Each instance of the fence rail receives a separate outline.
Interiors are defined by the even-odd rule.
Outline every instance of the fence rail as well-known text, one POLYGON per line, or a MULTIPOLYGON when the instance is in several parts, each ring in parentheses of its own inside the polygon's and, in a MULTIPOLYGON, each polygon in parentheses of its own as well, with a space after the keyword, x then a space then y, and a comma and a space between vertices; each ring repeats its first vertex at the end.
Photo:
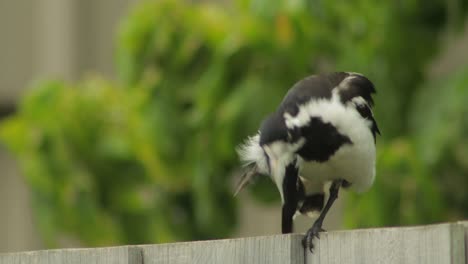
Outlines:
POLYGON ((102 248, 68 249, 49 250, 0 254, 0 264, 60 264, 89 264, 93 263, 120 264, 180 264, 241 263, 245 264, 282 263, 300 264, 363 263, 406 263, 410 264, 421 263, 428 264, 453 263, 468 264, 468 221, 464 222, 450 223, 424 226, 386 228, 328 232, 321 234, 321 238, 317 243, 317 250, 312 254, 302 248, 301 243, 302 235, 296 234, 221 240, 203 241, 153 245, 126 246, 102 248))

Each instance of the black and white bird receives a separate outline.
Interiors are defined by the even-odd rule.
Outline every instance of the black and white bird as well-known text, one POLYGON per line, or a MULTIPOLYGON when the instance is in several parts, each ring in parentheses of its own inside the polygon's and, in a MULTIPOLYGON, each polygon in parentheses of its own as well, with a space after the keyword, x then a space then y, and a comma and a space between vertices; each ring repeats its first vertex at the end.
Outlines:
POLYGON ((364 76, 357 73, 337 72, 310 76, 299 81, 290 89, 276 111, 269 115, 261 124, 258 134, 248 139, 238 150, 241 159, 249 169, 243 176, 236 193, 246 185, 254 175, 260 174, 269 175, 277 186, 282 199, 282 233, 291 233, 293 229, 293 218, 296 213, 305 214, 318 211, 320 214, 303 239, 303 246, 313 251, 313 238, 319 236, 324 218, 337 197, 340 187, 355 189, 355 191, 362 192, 370 188, 375 177, 376 149, 375 145, 376 135, 380 133, 372 112, 373 101, 372 96, 375 91, 374 85, 364 76), (327 201, 325 201, 325 184, 331 184, 327 201))

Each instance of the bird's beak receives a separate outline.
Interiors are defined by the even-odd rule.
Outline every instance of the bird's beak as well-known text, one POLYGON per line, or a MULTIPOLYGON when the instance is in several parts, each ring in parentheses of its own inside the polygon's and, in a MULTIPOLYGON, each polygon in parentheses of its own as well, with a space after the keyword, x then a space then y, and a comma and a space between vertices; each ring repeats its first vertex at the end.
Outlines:
POLYGON ((258 172, 258 168, 256 164, 255 164, 242 175, 241 179, 237 185, 234 195, 235 196, 246 186, 251 182, 253 178, 258 172))
POLYGON ((281 162, 278 159, 274 158, 270 158, 269 163, 269 170, 270 176, 273 180, 278 189, 279 192, 281 196, 281 199, 284 203, 283 186, 283 181, 285 176, 285 172, 284 167, 281 166, 281 162))

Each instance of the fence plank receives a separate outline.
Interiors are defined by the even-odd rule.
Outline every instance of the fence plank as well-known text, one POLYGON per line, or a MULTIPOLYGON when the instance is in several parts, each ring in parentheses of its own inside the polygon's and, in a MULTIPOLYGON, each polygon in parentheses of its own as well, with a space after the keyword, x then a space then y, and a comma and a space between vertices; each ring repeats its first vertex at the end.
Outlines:
POLYGON ((0 264, 96 264, 100 263, 107 264, 142 264, 142 259, 141 248, 135 247, 121 246, 123 247, 92 248, 86 249, 70 249, 50 250, 27 252, 23 252, 0 255, 0 264))
POLYGON ((183 264, 192 263, 196 264, 217 263, 229 264, 234 263, 246 263, 244 264, 256 263, 260 264, 267 263, 295 264, 304 263, 304 256, 302 247, 300 241, 303 236, 295 234, 291 235, 282 235, 225 240, 209 241, 201 241, 193 243, 180 243, 150 246, 143 246, 144 260, 144 264, 167 264, 165 263, 183 264))
POLYGON ((464 242, 464 229, 462 225, 454 223, 452 224, 444 224, 424 226, 357 230, 331 232, 322 234, 321 239, 317 242, 318 250, 315 254, 306 253, 306 264, 360 263, 364 264, 371 263, 379 263, 383 264, 388 263, 415 264, 420 263, 428 264, 449 263, 460 264, 465 263, 464 242))
POLYGON ((239 263, 247 264, 251 263, 320 264, 349 263, 353 264, 380 263, 412 263, 437 263, 468 264, 468 221, 462 222, 423 226, 354 230, 328 232, 321 234, 321 240, 315 241, 317 248, 313 255, 303 250, 301 244, 302 235, 296 234, 221 240, 203 241, 167 244, 113 247, 105 248, 48 250, 42 251, 0 254, 0 264, 89 264, 97 263, 128 264, 185 264, 189 263, 200 264, 220 263, 224 264, 239 263))
POLYGON ((464 234, 465 252, 465 264, 468 264, 468 221, 463 221, 458 223, 464 227, 464 234))

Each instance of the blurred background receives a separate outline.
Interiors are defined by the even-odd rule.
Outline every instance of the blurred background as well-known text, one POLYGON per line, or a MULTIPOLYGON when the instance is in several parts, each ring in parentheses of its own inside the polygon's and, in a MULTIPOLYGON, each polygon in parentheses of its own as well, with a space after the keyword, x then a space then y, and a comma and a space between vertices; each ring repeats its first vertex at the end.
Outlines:
MULTIPOLYGON (((350 71, 363 73, 373 81, 378 91, 375 112, 382 134, 377 140, 378 156, 377 178, 373 188, 365 194, 344 193, 324 224, 330 229, 424 224, 468 219, 468 31, 466 15, 468 1, 450 0, 373 1, 369 0, 332 1, 310 0, 273 1, 269 0, 179 1, 173 0, 40 0, 0 1, 0 252, 75 246, 102 246, 180 241, 274 234, 280 233, 280 203, 276 188, 265 176, 237 198, 232 197, 233 186, 241 172, 234 148, 247 136, 255 133, 263 117, 274 109, 294 82, 310 74, 325 71, 350 71)), ((303 232, 311 225, 311 220, 299 219, 296 231, 303 232)))

